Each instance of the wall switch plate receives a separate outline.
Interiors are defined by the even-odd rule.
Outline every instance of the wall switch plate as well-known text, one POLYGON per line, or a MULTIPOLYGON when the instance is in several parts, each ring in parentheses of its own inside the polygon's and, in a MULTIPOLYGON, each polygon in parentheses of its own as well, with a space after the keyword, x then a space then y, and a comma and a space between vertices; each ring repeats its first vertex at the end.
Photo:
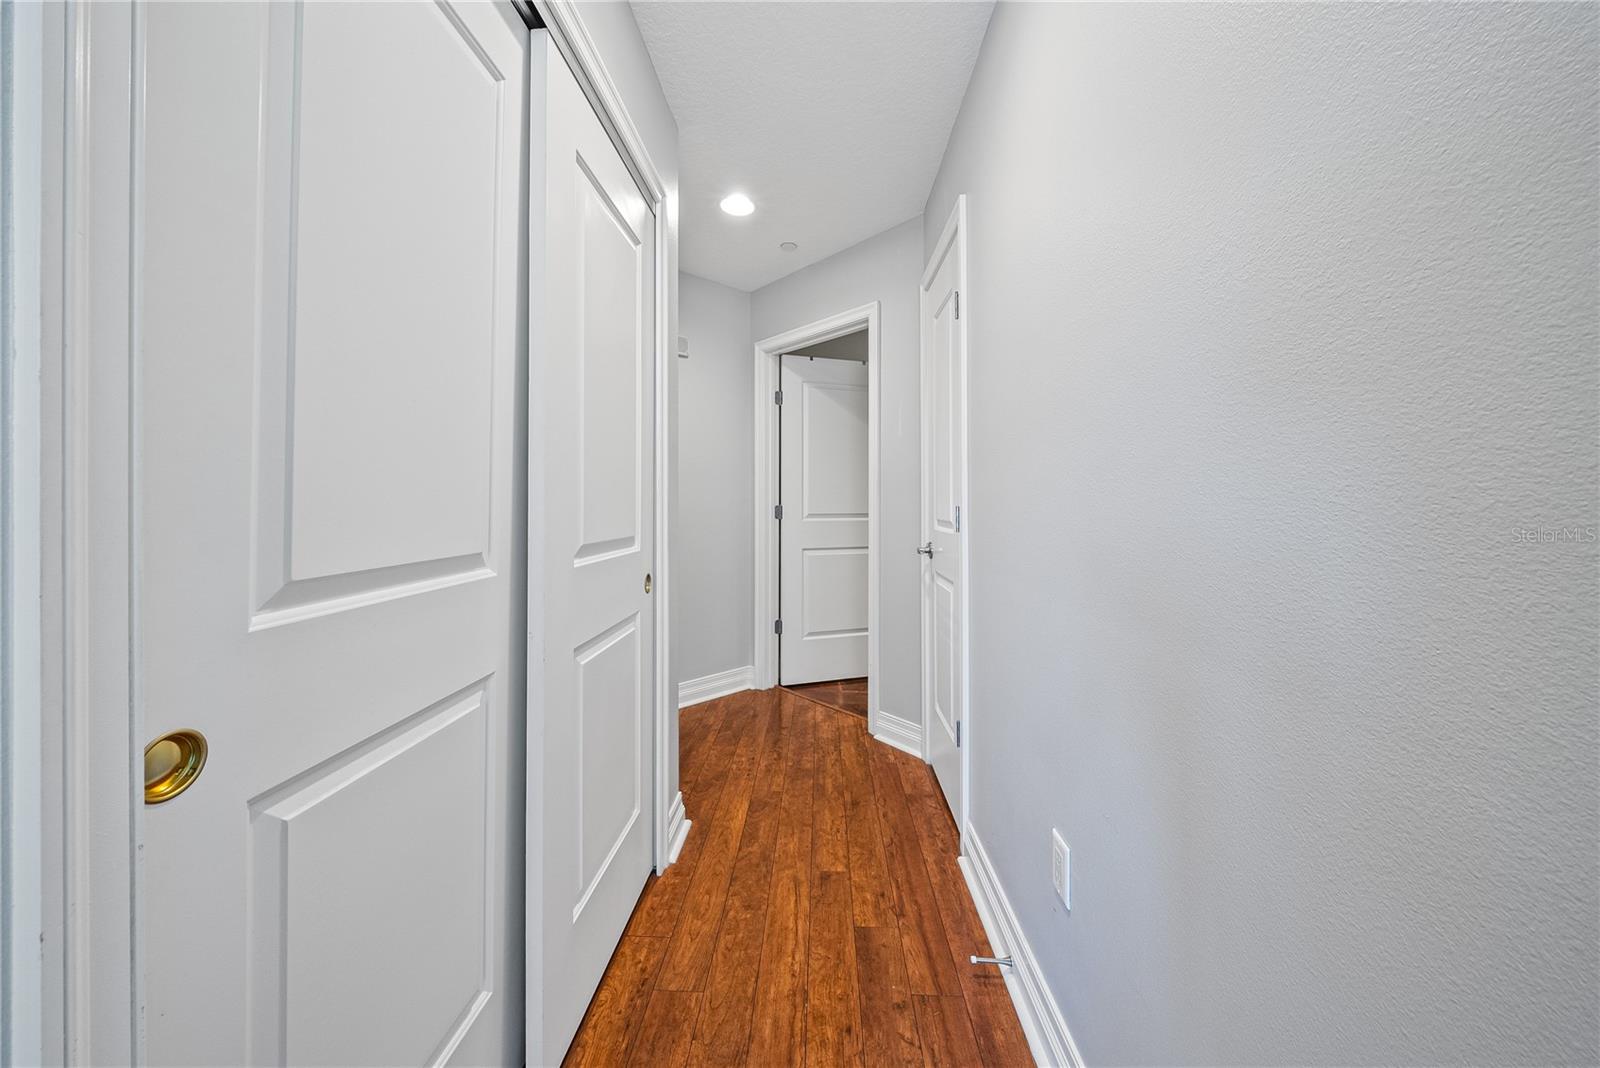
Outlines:
POLYGON ((1052 881, 1056 894, 1069 912, 1071 908, 1070 897, 1070 848, 1061 836, 1058 830, 1052 829, 1051 835, 1052 845, 1052 881))

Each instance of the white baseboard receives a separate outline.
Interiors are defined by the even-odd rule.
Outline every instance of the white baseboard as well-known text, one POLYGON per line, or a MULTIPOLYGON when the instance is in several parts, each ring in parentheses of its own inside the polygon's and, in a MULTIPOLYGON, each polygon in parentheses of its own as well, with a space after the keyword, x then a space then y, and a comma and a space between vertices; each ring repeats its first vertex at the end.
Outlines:
POLYGON ((677 860, 685 842, 692 822, 687 817, 682 793, 678 791, 669 809, 667 828, 667 840, 668 844, 666 863, 663 867, 669 866, 677 860))
POLYGON ((695 679, 685 680, 678 686, 678 708, 684 707, 752 688, 754 671, 752 666, 747 665, 695 679))
POLYGON ((922 747, 922 728, 920 723, 904 719, 880 709, 871 724, 873 736, 883 742, 920 759, 923 758, 922 747))
POLYGON ((1012 956, 1014 968, 999 967, 1017 1011, 1037 1064, 1062 1068, 1083 1068, 1083 1060, 985 851, 970 823, 965 838, 966 854, 959 859, 995 956, 1012 956))

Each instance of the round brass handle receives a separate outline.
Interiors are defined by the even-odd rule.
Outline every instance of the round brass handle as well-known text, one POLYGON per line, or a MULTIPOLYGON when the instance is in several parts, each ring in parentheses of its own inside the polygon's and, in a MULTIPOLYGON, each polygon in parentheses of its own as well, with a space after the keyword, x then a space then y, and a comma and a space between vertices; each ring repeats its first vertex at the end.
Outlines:
POLYGON ((181 729, 164 734, 147 745, 144 751, 144 800, 147 805, 159 804, 172 799, 182 793, 198 778, 206 762, 208 747, 204 734, 194 729, 181 729))

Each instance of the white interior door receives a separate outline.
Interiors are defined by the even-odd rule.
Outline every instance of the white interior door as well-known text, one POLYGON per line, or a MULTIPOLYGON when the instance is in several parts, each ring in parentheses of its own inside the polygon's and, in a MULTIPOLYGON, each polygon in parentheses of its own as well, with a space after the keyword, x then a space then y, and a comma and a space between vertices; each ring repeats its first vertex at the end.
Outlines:
POLYGON ((780 436, 780 682, 786 685, 866 676, 868 661, 868 386, 866 365, 854 361, 782 356, 780 436))
POLYGON ((139 704, 150 736, 188 727, 209 739, 209 758, 188 791, 140 811, 140 909, 147 1060, 151 1065, 517 1063, 521 1029, 521 791, 523 515, 516 465, 524 291, 520 274, 528 30, 509 4, 432 4, 144 4, 135 278, 140 377, 135 420, 139 704))
POLYGON ((531 926, 528 1064, 557 1064, 562 1059, 651 870, 651 785, 653 652, 650 572, 653 567, 654 219, 648 204, 558 52, 543 40, 537 76, 544 86, 544 141, 533 172, 543 191, 531 242, 539 267, 531 290, 534 332, 530 386, 539 453, 529 460, 538 564, 544 580, 530 605, 530 661, 538 664, 530 684, 529 821, 529 921, 531 926))
POLYGON ((954 221, 955 233, 947 231, 925 276, 921 294, 924 428, 922 445, 924 562, 922 592, 924 718, 928 757, 959 828, 964 832, 964 763, 961 750, 965 702, 965 539, 962 529, 962 512, 966 495, 964 424, 965 402, 965 330, 960 318, 960 292, 964 284, 963 233, 954 221))

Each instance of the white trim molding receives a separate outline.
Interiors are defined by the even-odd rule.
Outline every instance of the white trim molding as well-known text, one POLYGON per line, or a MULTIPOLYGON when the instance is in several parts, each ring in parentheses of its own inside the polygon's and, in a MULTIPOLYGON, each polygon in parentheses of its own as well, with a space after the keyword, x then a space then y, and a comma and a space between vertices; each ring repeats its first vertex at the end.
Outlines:
POLYGON ((678 689, 678 708, 682 708, 753 688, 754 667, 748 665, 680 682, 678 689))
POLYGON ((968 825, 964 839, 967 853, 958 859, 995 956, 1012 956, 1014 967, 1000 969, 1037 1063, 1060 1068, 1083 1068, 1084 1062, 995 871, 973 827, 968 825))
POLYGON ((680 791, 675 796, 668 813, 669 847, 667 862, 669 864, 676 862, 686 841, 692 822, 687 817, 682 793, 680 791))
POLYGON ((882 742, 918 758, 923 760, 923 730, 921 724, 879 709, 875 722, 869 726, 873 737, 882 742))
POLYGON ((579 13, 582 4, 576 0, 532 0, 553 42, 564 57, 606 131, 651 202, 661 205, 666 199, 665 183, 624 103, 621 95, 579 13))
POLYGON ((140 5, 74 3, 45 6, 45 98, 44 161, 41 351, 42 646, 43 924, 43 1043, 47 1064, 141 1063, 143 1056, 143 969, 139 937, 141 804, 143 725, 136 621, 140 467, 135 449, 141 330, 137 301, 142 182, 144 8, 140 5))
POLYGON ((765 689, 779 685, 779 640, 773 625, 779 614, 779 538, 772 507, 778 502, 780 417, 774 398, 781 384, 781 355, 866 328, 868 342, 868 728, 877 733, 880 653, 879 609, 881 542, 880 458, 881 416, 880 304, 875 301, 755 342, 754 351, 753 521, 754 657, 752 688, 765 689))
POLYGON ((0 1031, 0 1065, 45 1063, 44 896, 45 838, 44 823, 43 662, 41 595, 43 590, 42 407, 42 273, 45 93, 45 11, 40 4, 0 5, 0 137, 8 141, 0 153, 0 334, 0 785, 0 1031))

